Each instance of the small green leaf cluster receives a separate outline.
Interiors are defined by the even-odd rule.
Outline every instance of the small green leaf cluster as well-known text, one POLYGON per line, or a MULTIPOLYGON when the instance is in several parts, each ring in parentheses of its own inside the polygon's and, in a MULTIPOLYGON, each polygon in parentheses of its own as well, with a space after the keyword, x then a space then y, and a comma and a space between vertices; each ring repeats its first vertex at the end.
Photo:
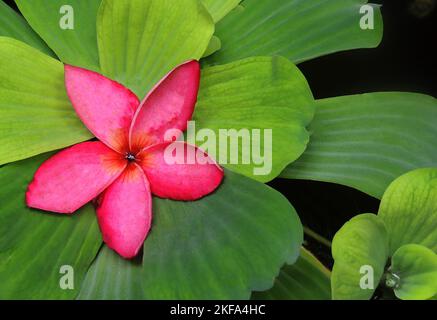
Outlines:
POLYGON ((355 217, 345 224, 334 237, 332 251, 335 262, 332 274, 332 293, 334 299, 370 299, 378 286, 393 292, 399 299, 410 300, 419 300, 432 299, 437 293, 437 168, 426 168, 412 171, 396 179, 384 193, 378 214, 362 214, 355 217), (363 271, 362 267, 369 267, 363 271))

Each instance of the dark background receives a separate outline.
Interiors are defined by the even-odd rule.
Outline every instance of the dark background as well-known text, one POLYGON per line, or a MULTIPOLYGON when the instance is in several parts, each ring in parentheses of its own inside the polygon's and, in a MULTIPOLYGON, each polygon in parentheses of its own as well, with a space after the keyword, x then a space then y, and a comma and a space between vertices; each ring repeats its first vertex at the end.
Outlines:
MULTIPOLYGON (((383 4, 382 8, 384 23, 384 37, 381 45, 375 49, 354 50, 335 54, 313 60, 299 65, 308 80, 316 98, 321 98, 377 91, 404 91, 425 93, 437 97, 437 0, 373 0, 369 2, 383 4)), ((304 224, 324 237, 331 240, 335 233, 347 220, 360 213, 377 212, 380 201, 353 189, 338 185, 319 182, 277 179, 269 184, 285 195, 297 210, 304 224)), ((310 237, 306 237, 306 245, 329 267, 333 266, 329 248, 310 237)), ((12 7, 16 8, 14 2, 6 0, 12 7)))

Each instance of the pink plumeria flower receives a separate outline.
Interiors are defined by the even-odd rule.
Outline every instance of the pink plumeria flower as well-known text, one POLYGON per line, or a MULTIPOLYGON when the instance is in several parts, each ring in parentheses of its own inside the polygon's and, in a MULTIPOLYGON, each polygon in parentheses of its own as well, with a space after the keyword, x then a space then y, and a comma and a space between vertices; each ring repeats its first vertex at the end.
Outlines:
POLYGON ((184 142, 169 142, 164 139, 166 132, 173 129, 184 131, 193 114, 199 88, 200 70, 198 61, 190 61, 176 68, 160 81, 141 103, 133 92, 123 86, 95 72, 67 65, 65 67, 65 82, 68 95, 77 113, 85 125, 100 141, 81 143, 59 152, 41 165, 29 186, 26 196, 27 206, 34 208, 58 213, 72 214, 87 203, 97 199, 97 215, 104 242, 124 258, 131 258, 137 255, 151 227, 152 213, 152 193, 159 197, 177 200, 195 200, 211 193, 218 187, 223 178, 223 170, 207 155, 195 147, 184 142), (203 163, 182 161, 172 164, 165 160, 165 150, 172 143, 179 144, 188 152, 201 152, 208 161, 203 163))

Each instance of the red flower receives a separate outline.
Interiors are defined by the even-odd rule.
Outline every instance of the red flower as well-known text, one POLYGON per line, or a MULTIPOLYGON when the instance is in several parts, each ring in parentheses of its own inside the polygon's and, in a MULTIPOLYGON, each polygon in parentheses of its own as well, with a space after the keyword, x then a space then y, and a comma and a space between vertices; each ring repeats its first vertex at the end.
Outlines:
POLYGON ((173 129, 184 131, 193 113, 199 87, 200 69, 197 61, 190 61, 174 69, 151 91, 141 103, 132 92, 123 86, 94 72, 68 65, 64 66, 67 92, 77 113, 85 125, 101 141, 81 143, 60 152, 42 164, 28 188, 26 200, 28 207, 60 213, 71 214, 87 203, 97 198, 97 218, 106 244, 125 258, 131 258, 137 255, 150 229, 152 216, 152 193, 157 196, 177 200, 196 200, 214 191, 223 179, 223 170, 205 154, 194 146, 181 142, 170 142, 163 139, 167 131, 173 129), (171 143, 186 151, 176 163, 169 163, 165 157, 165 151, 171 143), (200 154, 209 161, 200 163, 196 158, 194 162, 190 162, 185 158, 190 152, 200 154))

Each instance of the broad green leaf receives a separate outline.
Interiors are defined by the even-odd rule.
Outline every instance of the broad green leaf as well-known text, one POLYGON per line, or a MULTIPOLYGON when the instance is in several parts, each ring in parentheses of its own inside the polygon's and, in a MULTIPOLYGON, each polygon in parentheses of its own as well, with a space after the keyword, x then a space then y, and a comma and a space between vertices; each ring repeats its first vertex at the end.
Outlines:
POLYGON ((30 157, 35 155, 65 147, 91 138, 92 136, 79 119, 70 103, 65 91, 64 80, 64 71, 62 63, 19 41, 8 38, 0 37, 0 165, 30 157))
POLYGON ((333 258, 335 260, 331 278, 332 292, 332 298, 335 300, 366 300, 371 298, 382 277, 387 260, 389 256, 389 248, 387 232, 382 221, 376 215, 370 214, 363 214, 355 217, 348 222, 338 231, 333 240, 332 249, 333 258))
POLYGON ((97 26, 100 62, 103 73, 107 76, 118 81, 131 89, 141 98, 164 76, 176 66, 188 60, 201 58, 207 47, 214 31, 214 25, 211 17, 203 5, 197 0, 103 0, 98 15, 97 26))
POLYGON ((433 296, 437 294, 437 256, 432 250, 419 245, 411 244, 400 247, 395 253, 392 258, 391 273, 400 278, 399 286, 394 290, 397 297, 404 300, 424 300, 432 298, 433 296))
POLYGON ((239 5, 239 3, 243 0, 202 0, 203 3, 212 16, 215 23, 219 21, 224 17, 233 9, 239 5))
POLYGON ((249 299, 252 290, 265 290, 271 287, 275 277, 284 263, 292 263, 298 258, 303 236, 302 226, 294 209, 282 195, 265 185, 226 170, 224 182, 216 192, 198 201, 188 202, 166 200, 155 198, 153 208, 154 214, 152 230, 145 242, 142 266, 142 273, 139 279, 136 265, 126 266, 125 262, 119 262, 105 250, 101 252, 90 270, 81 293, 81 297, 121 299, 131 298, 142 299, 249 299), (143 296, 138 295, 139 286, 138 281, 142 281, 143 296), (127 277, 137 281, 124 281, 127 277))
POLYGON ((290 166, 282 173, 281 177, 324 181, 346 185, 357 189, 380 199, 385 190, 392 181, 401 175, 415 168, 437 166, 437 148, 435 148, 437 133, 437 100, 428 96, 410 93, 372 93, 368 94, 325 99, 317 101, 315 118, 310 127, 311 137, 307 150, 301 158, 290 166))
POLYGON ((373 5, 374 29, 361 30, 360 21, 365 14, 360 14, 361 7, 366 4, 368 0, 273 0, 245 0, 240 5, 245 9, 233 11, 217 24, 216 35, 222 40, 222 49, 206 60, 211 64, 224 63, 252 56, 267 55, 282 55, 297 63, 339 51, 361 48, 376 47, 382 39, 383 27, 382 18, 378 7, 373 5))
POLYGON ((87 273, 80 292, 78 299, 83 300, 139 300, 144 299, 144 295, 142 287, 141 276, 142 269, 141 265, 141 261, 133 260, 125 260, 105 245, 102 248, 96 259, 87 273))
POLYGON ((417 244, 425 246, 437 253, 437 168, 431 169, 424 169, 418 169, 401 176, 392 183, 384 194, 381 203, 378 216, 384 221, 390 238, 390 253, 392 254, 400 247, 407 244, 417 244))
POLYGON ((235 171, 263 182, 271 180, 277 176, 287 165, 298 158, 306 148, 309 138, 306 128, 313 116, 314 108, 314 101, 308 85, 304 77, 295 65, 284 58, 278 57, 255 57, 225 65, 202 69, 201 85, 194 117, 197 129, 211 129, 216 134, 213 140, 209 136, 203 137, 200 131, 196 143, 217 159, 219 163, 235 171), (233 129, 242 135, 231 140, 225 131, 233 129), (271 133, 271 141, 268 140, 271 133), (215 147, 211 142, 215 142, 215 147), (222 143, 227 142, 227 146, 222 143))
POLYGON ((221 41, 218 37, 214 36, 211 39, 209 44, 206 50, 203 55, 203 57, 206 57, 211 55, 217 51, 220 50, 221 46, 221 41))
POLYGON ((331 300, 330 271, 324 266, 306 249, 302 247, 300 256, 295 264, 290 265, 288 264, 283 267, 279 275, 276 279, 273 288, 264 292, 255 292, 252 296, 253 299, 260 300, 331 300))
POLYGON ((49 0, 15 0, 21 12, 32 27, 45 41, 53 50, 63 62, 96 71, 99 71, 99 66, 96 33, 96 20, 97 12, 102 0, 49 0))
POLYGON ((0 201, 1 205, 0 216, 0 299, 70 299, 75 297, 79 291, 80 285, 101 244, 101 237, 92 206, 86 206, 71 216, 51 214, 40 211, 28 209, 25 205, 25 193, 34 173, 41 163, 48 158, 48 154, 0 167, 0 201), (70 266, 74 269, 68 271, 70 275, 74 272, 73 282, 74 290, 60 288, 60 283, 64 284, 62 277, 67 273, 61 266, 70 266))
POLYGON ((167 299, 178 298, 188 299, 195 298, 245 299, 250 297, 251 291, 269 289, 284 262, 294 263, 298 257, 303 238, 302 226, 296 212, 286 199, 276 191, 251 179, 226 171, 224 183, 216 192, 200 201, 192 202, 181 202, 158 199, 154 202, 155 207, 155 228, 145 243, 143 261, 143 285, 148 298, 163 298, 167 299))
POLYGON ((11 8, 2 1, 4 0, 0 0, 0 36, 9 37, 22 41, 39 50, 49 55, 54 56, 53 52, 52 52, 42 40, 32 29, 27 23, 22 16, 17 13, 11 8))

